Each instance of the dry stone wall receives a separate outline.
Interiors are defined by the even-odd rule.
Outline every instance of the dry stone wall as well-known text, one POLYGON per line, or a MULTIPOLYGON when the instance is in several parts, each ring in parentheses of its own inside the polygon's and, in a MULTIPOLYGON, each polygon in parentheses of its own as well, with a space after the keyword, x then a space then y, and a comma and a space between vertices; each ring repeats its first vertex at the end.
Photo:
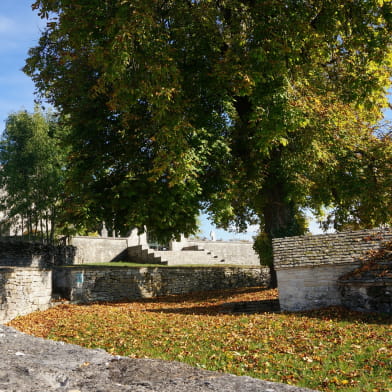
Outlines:
POLYGON ((184 268, 168 267, 150 267, 140 268, 118 267, 100 267, 76 266, 61 268, 57 267, 55 271, 54 290, 69 300, 86 303, 96 301, 116 301, 176 294, 183 294, 192 292, 241 287, 267 286, 269 282, 269 273, 268 269, 257 267, 250 267, 246 268, 236 267, 190 267, 184 268))
POLYGON ((342 304, 347 307, 354 310, 369 312, 367 311, 392 314, 392 280, 383 282, 383 284, 377 284, 366 282, 350 282, 340 285, 340 289, 342 297, 342 304))
POLYGON ((37 310, 43 310, 50 307, 52 295, 52 271, 34 267, 0 267, 0 323, 4 323, 18 316, 27 314, 37 310))
POLYGON ((0 240, 0 266, 8 266, 45 267, 54 263, 55 257, 55 248, 49 245, 45 245, 40 243, 31 243, 8 239, 6 240, 0 240))
POLYGON ((69 265, 74 263, 75 253, 75 248, 72 246, 57 246, 42 244, 43 243, 26 242, 16 238, 2 238, 0 241, 0 266, 23 267, 33 267, 46 268, 54 265, 69 265))
POLYGON ((342 298, 337 278, 358 267, 366 251, 380 248, 384 242, 392 241, 392 233, 389 229, 380 230, 376 229, 358 231, 344 232, 333 234, 284 238, 273 240, 274 262, 278 280, 280 307, 284 310, 295 311, 342 304, 342 298))

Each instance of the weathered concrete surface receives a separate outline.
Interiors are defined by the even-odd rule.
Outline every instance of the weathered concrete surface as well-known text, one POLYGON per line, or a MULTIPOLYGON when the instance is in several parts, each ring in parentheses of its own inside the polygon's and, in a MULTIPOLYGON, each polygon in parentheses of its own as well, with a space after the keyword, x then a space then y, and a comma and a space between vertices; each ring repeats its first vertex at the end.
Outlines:
POLYGON ((9 327, 0 326, 0 392, 41 392, 45 391, 88 392, 121 392, 125 391, 140 392, 220 392, 224 391, 259 392, 303 392, 311 390, 286 385, 273 383, 246 377, 240 377, 197 369, 181 363, 144 359, 135 359, 120 357, 114 357, 101 350, 90 350, 77 346, 36 338, 19 332, 9 327))
POLYGON ((73 262, 74 264, 95 263, 104 263, 112 261, 127 261, 127 254, 128 242, 127 238, 113 238, 91 237, 71 237, 70 241, 71 245, 75 247, 75 254, 73 262))

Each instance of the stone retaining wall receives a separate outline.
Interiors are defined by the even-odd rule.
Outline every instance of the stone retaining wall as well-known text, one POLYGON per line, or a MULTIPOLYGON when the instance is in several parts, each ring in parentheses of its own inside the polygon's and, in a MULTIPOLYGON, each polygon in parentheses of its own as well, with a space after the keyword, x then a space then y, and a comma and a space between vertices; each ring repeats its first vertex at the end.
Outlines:
POLYGON ((366 251, 380 248, 383 242, 392 240, 392 230, 368 230, 345 232, 334 234, 281 238, 273 240, 274 263, 277 273, 280 303, 282 310, 295 311, 342 304, 342 300, 338 282, 339 277, 359 266, 361 259, 366 251))
POLYGON ((131 268, 125 267, 100 267, 76 266, 63 268, 57 267, 55 271, 54 290, 69 300, 86 303, 97 301, 116 301, 141 298, 147 298, 166 295, 178 294, 219 289, 262 286, 267 286, 269 282, 269 273, 268 269, 257 267, 242 268, 238 267, 193 267, 182 268, 172 267, 168 268, 162 267, 131 268))
POLYGON ((5 323, 20 315, 25 315, 34 311, 46 309, 50 307, 52 291, 52 271, 39 268, 29 267, 0 267, 0 323, 5 323))

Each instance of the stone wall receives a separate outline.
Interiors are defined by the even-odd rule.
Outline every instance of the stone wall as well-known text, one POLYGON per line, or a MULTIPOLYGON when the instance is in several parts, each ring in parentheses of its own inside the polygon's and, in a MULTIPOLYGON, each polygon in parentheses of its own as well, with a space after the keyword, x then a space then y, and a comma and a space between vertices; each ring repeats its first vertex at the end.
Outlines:
POLYGON ((52 291, 52 271, 39 268, 29 267, 0 267, 0 323, 4 323, 18 316, 27 314, 37 310, 43 310, 50 307, 52 291))
POLYGON ((140 268, 75 266, 63 268, 57 267, 55 271, 54 290, 69 300, 86 303, 96 301, 116 301, 141 298, 147 298, 166 295, 186 293, 219 289, 262 286, 267 286, 269 282, 269 270, 256 267, 243 268, 239 267, 189 267, 185 268, 173 267, 152 267, 140 268))
POLYGON ((73 264, 75 253, 75 248, 71 246, 55 246, 38 243, 27 242, 20 239, 2 238, 0 241, 0 266, 23 267, 35 267, 46 268, 52 266, 53 264, 60 265, 66 265, 73 264))
POLYGON ((340 285, 340 289, 342 298, 342 304, 351 309, 359 311, 372 312, 376 312, 392 314, 392 279, 379 284, 372 282, 346 282, 340 285))
POLYGON ((392 232, 388 230, 378 230, 374 229, 322 235, 283 238, 273 240, 274 263, 277 273, 280 303, 282 310, 296 311, 334 305, 342 305, 342 300, 337 278, 358 267, 363 256, 366 251, 380 248, 384 242, 392 240, 392 232))
POLYGON ((9 266, 44 267, 54 263, 55 255, 55 248, 52 246, 39 243, 31 243, 8 239, 2 239, 0 242, 0 266, 9 266))
POLYGON ((114 238, 92 237, 72 237, 70 240, 70 244, 76 248, 74 260, 74 264, 97 263, 106 263, 112 261, 127 261, 127 254, 128 242, 127 238, 114 238))
POLYGON ((340 289, 343 305, 355 310, 362 311, 369 311, 392 314, 392 241, 384 244, 383 248, 378 251, 373 250, 367 254, 363 264, 358 268, 340 277, 339 280, 340 289))
POLYGON ((215 256, 218 263, 226 264, 247 265, 260 265, 260 260, 258 255, 253 248, 253 243, 249 242, 231 241, 207 241, 188 241, 188 246, 197 246, 200 248, 210 252, 215 256))

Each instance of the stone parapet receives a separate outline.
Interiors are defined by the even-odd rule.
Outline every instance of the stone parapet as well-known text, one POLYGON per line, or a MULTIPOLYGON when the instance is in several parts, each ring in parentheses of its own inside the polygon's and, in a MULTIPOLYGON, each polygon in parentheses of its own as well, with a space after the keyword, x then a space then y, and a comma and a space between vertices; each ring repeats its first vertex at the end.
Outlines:
POLYGON ((73 264, 98 263, 106 263, 112 261, 127 261, 128 257, 127 253, 128 243, 127 238, 111 238, 74 236, 70 240, 70 244, 76 248, 73 264))

